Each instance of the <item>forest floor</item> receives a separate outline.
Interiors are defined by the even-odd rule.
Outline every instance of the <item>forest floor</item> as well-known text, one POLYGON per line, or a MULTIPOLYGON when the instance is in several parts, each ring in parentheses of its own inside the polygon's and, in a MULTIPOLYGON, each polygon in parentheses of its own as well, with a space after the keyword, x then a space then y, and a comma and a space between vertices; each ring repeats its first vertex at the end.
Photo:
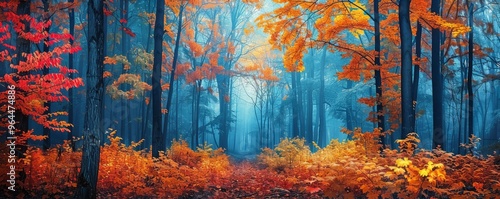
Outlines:
MULTIPOLYGON (((480 157, 469 155, 456 155, 437 149, 432 151, 416 150, 417 138, 411 137, 400 142, 400 150, 385 150, 380 154, 377 134, 369 133, 354 135, 355 140, 344 142, 333 141, 327 146, 313 153, 303 139, 285 139, 273 149, 265 148, 258 154, 230 154, 221 149, 213 149, 208 146, 192 150, 185 141, 173 142, 171 148, 157 158, 152 158, 150 153, 135 148, 140 144, 123 145, 120 138, 109 135, 110 143, 101 147, 97 192, 98 198, 211 198, 215 199, 234 198, 371 198, 469 198, 500 199, 500 155, 480 157)), ((68 144, 58 147, 45 150, 31 146, 15 171, 24 171, 23 176, 17 176, 16 197, 12 192, 0 191, 0 198, 72 198, 75 194, 82 157, 81 151, 72 151, 68 144)), ((0 175, 0 189, 7 190, 7 175, 0 175)), ((6 160, 5 154, 5 148, 0 147, 0 158, 6 160)), ((8 173, 9 168, 1 166, 0 173, 8 173)))
POLYGON ((254 157, 248 160, 238 158, 230 157, 230 159, 234 159, 232 173, 228 178, 227 183, 220 185, 210 185, 205 189, 197 191, 190 191, 183 194, 178 198, 189 199, 216 198, 269 198, 267 199, 276 198, 308 198, 312 199, 319 198, 325 198, 322 192, 309 193, 304 190, 297 189, 299 188, 286 189, 275 184, 276 182, 266 176, 275 176, 274 172, 269 172, 259 166, 254 154, 254 157))

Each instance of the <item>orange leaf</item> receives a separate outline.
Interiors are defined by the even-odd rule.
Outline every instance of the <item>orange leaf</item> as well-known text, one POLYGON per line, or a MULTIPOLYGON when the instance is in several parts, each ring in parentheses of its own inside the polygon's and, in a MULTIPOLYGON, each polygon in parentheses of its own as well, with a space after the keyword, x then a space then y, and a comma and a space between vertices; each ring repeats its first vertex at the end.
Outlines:
POLYGON ((316 193, 322 190, 321 189, 321 188, 316 187, 312 187, 308 186, 306 188, 306 192, 311 193, 316 193))

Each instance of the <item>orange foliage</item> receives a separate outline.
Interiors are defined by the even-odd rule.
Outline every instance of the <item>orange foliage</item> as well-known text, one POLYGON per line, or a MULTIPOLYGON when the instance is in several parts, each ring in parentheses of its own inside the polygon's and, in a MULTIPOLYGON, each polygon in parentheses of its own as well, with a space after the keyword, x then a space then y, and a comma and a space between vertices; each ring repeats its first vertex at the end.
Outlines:
POLYGON ((267 81, 279 81, 279 79, 276 75, 275 76, 273 71, 272 68, 268 67, 264 67, 261 71, 261 75, 260 73, 259 78, 267 81))
POLYGON ((152 86, 151 86, 145 82, 141 81, 141 79, 140 75, 131 74, 125 73, 126 74, 121 74, 119 78, 110 85, 109 84, 106 88, 106 92, 111 95, 112 98, 115 99, 121 98, 126 99, 133 99, 144 94, 145 91, 148 91, 152 89, 152 86), (126 91, 120 90, 119 86, 125 83, 130 85, 130 90, 126 91))
POLYGON ((108 71, 104 71, 103 74, 103 78, 112 77, 112 73, 108 71))
MULTIPOLYGON (((498 165, 494 163, 495 157, 478 158, 470 155, 453 155, 440 150, 426 151, 417 151, 418 138, 416 134, 409 134, 408 138, 399 141, 401 151, 386 149, 380 155, 378 141, 379 131, 361 133, 361 129, 357 129, 352 132, 354 140, 343 142, 333 140, 324 148, 318 148, 317 152, 312 153, 303 139, 285 139, 274 149, 264 148, 258 159, 259 165, 244 163, 232 165, 222 149, 215 150, 209 145, 200 146, 196 151, 191 149, 186 141, 174 141, 171 148, 164 153, 157 159, 153 159, 148 151, 134 149, 143 141, 126 146, 120 142, 121 138, 115 136, 116 132, 112 130, 108 137, 109 143, 101 147, 100 166, 98 184, 98 198, 181 198, 189 197, 238 198, 249 196, 256 198, 324 198, 380 198, 427 198, 431 197, 446 198, 468 197, 473 198, 495 198, 500 192, 498 165)), ((74 194, 81 157, 81 151, 72 151, 68 141, 63 144, 46 151, 33 147, 29 148, 24 159, 20 160, 20 170, 26 171, 26 179, 18 187, 28 198, 37 197, 65 198, 74 194)), ((5 160, 6 145, 1 145, 0 156, 5 160)), ((1 183, 6 183, 4 174, 1 183)), ((0 171, 4 173, 5 167, 1 167, 0 171)))
MULTIPOLYGON (((227 179, 231 173, 231 167, 228 158, 221 149, 212 150, 208 145, 195 151, 191 150, 185 141, 174 141, 171 148, 157 159, 153 159, 150 153, 134 150, 142 141, 126 146, 120 142, 121 138, 115 136, 116 131, 112 131, 108 137, 110 143, 104 145, 101 149, 98 183, 99 198, 128 198, 133 197, 176 198, 190 191, 196 191, 209 188, 209 184, 220 183, 222 179, 227 179)), ((73 152, 68 142, 44 152, 38 148, 29 148, 26 157, 21 162, 19 170, 26 171, 26 179, 20 185, 19 191, 24 190, 27 198, 37 197, 64 198, 72 195, 75 191, 81 158, 81 151, 73 152)), ((2 154, 6 150, 2 148, 2 154)), ((2 179, 2 183, 7 182, 2 179)))
POLYGON ((294 187, 309 193, 322 193, 325 197, 336 198, 340 197, 345 198, 393 198, 395 193, 400 198, 428 198, 432 196, 437 197, 452 198, 460 196, 489 198, 500 194, 498 179, 500 175, 498 168, 493 162, 495 158, 491 156, 485 159, 468 156, 453 155, 440 150, 426 151, 422 150, 415 154, 419 140, 415 134, 409 134, 409 138, 398 141, 402 152, 388 149, 384 150, 383 154, 378 153, 379 146, 378 141, 379 131, 361 133, 361 129, 356 129, 353 133, 354 140, 341 143, 333 139, 326 148, 318 148, 317 153, 311 153, 308 147, 304 147, 303 140, 283 140, 274 150, 265 148, 259 157, 259 161, 271 170, 285 174, 290 181, 295 182, 294 187))

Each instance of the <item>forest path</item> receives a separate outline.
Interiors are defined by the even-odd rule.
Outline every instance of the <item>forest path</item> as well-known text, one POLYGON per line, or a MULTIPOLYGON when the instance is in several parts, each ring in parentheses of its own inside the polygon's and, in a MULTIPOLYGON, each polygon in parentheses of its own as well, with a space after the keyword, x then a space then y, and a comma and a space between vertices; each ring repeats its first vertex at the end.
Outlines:
POLYGON ((257 162, 257 153, 234 153, 228 152, 227 154, 229 157, 230 161, 234 164, 240 163, 245 161, 252 162, 257 162))

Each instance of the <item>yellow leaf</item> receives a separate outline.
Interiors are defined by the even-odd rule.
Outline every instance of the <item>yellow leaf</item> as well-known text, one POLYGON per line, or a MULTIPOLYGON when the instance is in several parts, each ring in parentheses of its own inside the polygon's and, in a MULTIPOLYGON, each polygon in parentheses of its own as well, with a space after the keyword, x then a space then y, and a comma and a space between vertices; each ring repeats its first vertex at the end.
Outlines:
POLYGON ((428 176, 429 172, 429 170, 425 169, 423 169, 419 171, 419 175, 423 177, 424 177, 428 176))
POLYGON ((406 171, 406 170, 402 168, 397 167, 392 170, 398 175, 401 175, 405 173, 406 171))
POLYGON ((396 165, 399 167, 405 167, 409 166, 412 162, 413 161, 407 160, 409 159, 405 157, 404 159, 397 159, 396 161, 396 165))

